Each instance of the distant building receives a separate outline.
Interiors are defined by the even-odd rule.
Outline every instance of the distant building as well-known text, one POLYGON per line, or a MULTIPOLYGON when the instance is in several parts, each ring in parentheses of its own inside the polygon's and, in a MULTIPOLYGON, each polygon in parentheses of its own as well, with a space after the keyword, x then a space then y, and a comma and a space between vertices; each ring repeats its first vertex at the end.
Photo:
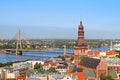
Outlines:
POLYGON ((40 49, 40 45, 36 44, 38 45, 35 45, 35 49, 40 49))

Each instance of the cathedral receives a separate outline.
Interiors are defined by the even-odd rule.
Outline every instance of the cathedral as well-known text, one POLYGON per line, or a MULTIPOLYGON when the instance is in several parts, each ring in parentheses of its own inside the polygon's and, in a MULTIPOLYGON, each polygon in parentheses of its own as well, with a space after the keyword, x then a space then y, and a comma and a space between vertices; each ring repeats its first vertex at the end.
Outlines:
POLYGON ((80 24, 78 28, 78 38, 75 45, 74 50, 74 60, 77 66, 78 66, 78 64, 80 61, 80 57, 83 56, 87 56, 88 48, 88 46, 84 38, 84 27, 82 23, 82 21, 80 21, 80 24))
POLYGON ((80 70, 84 73, 86 78, 88 79, 86 80, 100 80, 100 77, 103 75, 107 76, 108 74, 114 78, 115 79, 113 80, 117 80, 116 76, 114 77, 113 77, 111 73, 110 75, 110 72, 115 73, 115 71, 113 70, 108 70, 108 67, 105 62, 103 57, 100 57, 100 59, 93 58, 88 56, 88 46, 86 40, 84 38, 84 27, 82 23, 82 21, 80 21, 80 23, 78 27, 78 36, 74 49, 74 62, 76 66, 76 68, 80 70))

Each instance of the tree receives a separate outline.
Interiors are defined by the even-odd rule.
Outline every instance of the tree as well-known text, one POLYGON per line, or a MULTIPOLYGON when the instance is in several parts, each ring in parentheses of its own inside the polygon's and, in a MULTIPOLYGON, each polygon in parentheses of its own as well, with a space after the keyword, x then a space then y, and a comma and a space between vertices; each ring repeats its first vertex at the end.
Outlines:
POLYGON ((114 80, 111 76, 107 75, 109 76, 106 76, 106 80, 114 80))
POLYGON ((63 56, 60 58, 64 61, 65 61, 65 57, 63 56))
POLYGON ((34 64, 34 69, 39 69, 39 65, 37 61, 35 65, 34 64))
POLYGON ((120 58, 120 53, 120 52, 117 51, 119 54, 115 56, 118 58, 120 58))
POLYGON ((65 57, 63 56, 58 56, 58 58, 60 58, 64 61, 65 61, 65 57))
POLYGON ((106 76, 102 74, 101 73, 100 80, 106 80, 106 76))
POLYGON ((43 67, 41 63, 37 63, 34 65, 34 69, 35 69, 39 72, 44 72, 43 67))
POLYGON ((70 60, 74 60, 74 56, 71 56, 70 60))
POLYGON ((47 72, 52 73, 56 73, 57 71, 54 67, 50 67, 47 71, 47 72))
POLYGON ((106 76, 102 74, 100 77, 100 80, 114 80, 110 75, 106 76))

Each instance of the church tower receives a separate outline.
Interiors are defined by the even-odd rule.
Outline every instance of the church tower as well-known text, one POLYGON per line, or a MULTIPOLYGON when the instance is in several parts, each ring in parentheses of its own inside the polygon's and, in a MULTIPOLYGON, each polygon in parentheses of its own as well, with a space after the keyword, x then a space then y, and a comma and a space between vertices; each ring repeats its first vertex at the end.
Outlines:
POLYGON ((107 76, 108 74, 108 66, 106 65, 103 57, 100 58, 100 63, 98 65, 96 69, 96 74, 97 80, 99 80, 100 76, 103 75, 107 76))
POLYGON ((82 25, 82 21, 80 21, 80 24, 78 28, 78 38, 75 45, 74 50, 74 60, 76 65, 78 66, 78 65, 80 61, 80 57, 83 56, 87 56, 88 49, 87 44, 84 38, 84 26, 82 25))

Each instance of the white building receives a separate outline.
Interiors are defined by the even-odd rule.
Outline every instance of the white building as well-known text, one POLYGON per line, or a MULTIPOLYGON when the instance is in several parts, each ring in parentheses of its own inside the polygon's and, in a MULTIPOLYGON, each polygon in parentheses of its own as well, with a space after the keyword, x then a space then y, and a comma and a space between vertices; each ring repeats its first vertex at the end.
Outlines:
POLYGON ((0 68, 0 78, 5 78, 5 69, 4 68, 0 68))
POLYGON ((106 52, 100 52, 99 55, 102 56, 106 56, 106 52))
POLYGON ((21 62, 19 63, 13 63, 13 69, 16 70, 26 68, 28 67, 27 62, 21 62))
POLYGON ((67 71, 67 67, 63 66, 57 66, 56 70, 60 72, 62 74, 66 72, 67 71))
POLYGON ((73 80, 71 76, 66 75, 62 80, 73 80))
POLYGON ((16 77, 15 73, 6 72, 6 77, 7 79, 11 79, 16 78, 16 77))
POLYGON ((39 64, 40 62, 43 66, 44 62, 43 61, 35 60, 30 60, 26 62, 28 63, 26 64, 30 64, 32 69, 33 67, 34 69, 34 66, 37 62, 39 64))

